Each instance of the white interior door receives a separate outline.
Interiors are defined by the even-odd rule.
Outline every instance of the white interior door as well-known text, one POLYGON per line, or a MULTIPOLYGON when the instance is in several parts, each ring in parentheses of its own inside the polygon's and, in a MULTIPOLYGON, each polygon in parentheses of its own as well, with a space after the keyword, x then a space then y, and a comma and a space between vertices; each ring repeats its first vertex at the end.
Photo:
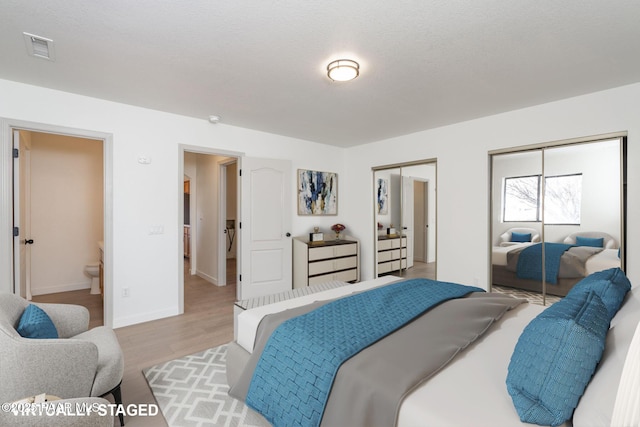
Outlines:
POLYGON ((414 223, 414 192, 413 185, 414 179, 410 177, 406 177, 402 176, 402 220, 403 234, 406 235, 407 241, 407 268, 413 267, 414 259, 414 232, 415 228, 414 223))
POLYGON ((292 202, 291 162, 287 160, 263 159, 242 157, 240 165, 241 170, 240 233, 241 256, 239 269, 240 275, 238 282, 238 299, 245 299, 290 290, 292 286, 292 255, 291 228, 292 202))
POLYGON ((31 252, 29 248, 33 240, 30 240, 30 152, 28 144, 22 139, 18 130, 13 130, 13 149, 18 150, 19 156, 14 158, 13 180, 14 190, 14 204, 13 208, 14 214, 14 226, 18 231, 18 235, 14 237, 14 292, 19 295, 30 300, 32 299, 30 284, 31 260, 31 252))

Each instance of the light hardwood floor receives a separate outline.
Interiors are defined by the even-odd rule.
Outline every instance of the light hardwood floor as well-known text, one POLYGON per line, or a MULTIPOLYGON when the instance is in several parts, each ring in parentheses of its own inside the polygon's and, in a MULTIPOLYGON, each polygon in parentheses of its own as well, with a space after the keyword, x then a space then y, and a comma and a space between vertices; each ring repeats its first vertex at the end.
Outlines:
MULTIPOLYGON (((221 287, 215 286, 196 276, 185 274, 185 312, 181 315, 116 329, 116 333, 124 354, 125 370, 122 385, 122 397, 125 404, 155 403, 154 398, 142 373, 142 369, 164 362, 226 343, 233 339, 233 307, 236 297, 235 272, 235 262, 227 265, 229 286, 221 287)), ((102 310, 100 295, 95 302, 95 295, 88 295, 88 290, 34 297, 35 302, 61 302, 83 304, 91 310, 91 322, 102 324, 102 314, 99 315, 100 322, 94 322, 98 310, 102 310)), ((167 425, 161 414, 155 417, 139 417, 125 416, 126 427, 161 427, 167 425)), ((114 425, 120 425, 115 418, 114 425)), ((188 272, 186 262, 184 272, 188 272)))

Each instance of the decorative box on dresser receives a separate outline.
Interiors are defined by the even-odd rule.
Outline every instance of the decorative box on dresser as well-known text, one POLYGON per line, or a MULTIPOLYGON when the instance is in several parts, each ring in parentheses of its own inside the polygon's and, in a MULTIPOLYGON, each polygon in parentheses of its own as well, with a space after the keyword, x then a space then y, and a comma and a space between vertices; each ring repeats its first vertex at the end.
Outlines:
POLYGON ((387 235, 383 235, 378 237, 378 247, 377 251, 378 273, 379 275, 397 271, 401 268, 407 268, 407 240, 406 236, 394 235, 396 236, 387 235))
POLYGON ((330 281, 337 280, 348 282, 357 282, 359 278, 359 242, 348 235, 344 239, 310 242, 307 236, 299 236, 293 239, 293 289, 330 281))

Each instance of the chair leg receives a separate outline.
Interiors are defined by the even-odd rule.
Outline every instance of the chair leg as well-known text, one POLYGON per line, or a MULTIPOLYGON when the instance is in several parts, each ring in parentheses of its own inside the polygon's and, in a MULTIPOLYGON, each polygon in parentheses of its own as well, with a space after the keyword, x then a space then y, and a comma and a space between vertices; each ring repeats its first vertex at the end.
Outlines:
MULTIPOLYGON (((121 385, 121 381, 115 388, 101 396, 102 397, 106 396, 110 394, 113 396, 115 404, 118 405, 122 405, 121 385)), ((119 415, 120 425, 124 427, 124 416, 122 412, 120 412, 119 415)))

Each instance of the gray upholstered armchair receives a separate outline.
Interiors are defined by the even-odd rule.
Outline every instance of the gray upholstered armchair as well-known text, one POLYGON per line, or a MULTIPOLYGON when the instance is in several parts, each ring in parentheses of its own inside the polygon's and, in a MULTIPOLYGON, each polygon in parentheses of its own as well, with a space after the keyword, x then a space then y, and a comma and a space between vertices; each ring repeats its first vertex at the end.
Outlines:
MULTIPOLYGON (((55 339, 33 339, 21 337, 16 330, 21 317, 29 302, 22 298, 8 293, 0 293, 0 402, 12 402, 26 397, 45 393, 62 398, 99 397, 112 394, 116 403, 122 403, 120 388, 124 370, 123 355, 116 336, 111 328, 99 327, 88 330, 89 320, 89 312, 85 307, 68 304, 37 304, 51 319, 57 329, 59 338, 55 339)), ((123 426, 123 416, 119 419, 123 426)))

